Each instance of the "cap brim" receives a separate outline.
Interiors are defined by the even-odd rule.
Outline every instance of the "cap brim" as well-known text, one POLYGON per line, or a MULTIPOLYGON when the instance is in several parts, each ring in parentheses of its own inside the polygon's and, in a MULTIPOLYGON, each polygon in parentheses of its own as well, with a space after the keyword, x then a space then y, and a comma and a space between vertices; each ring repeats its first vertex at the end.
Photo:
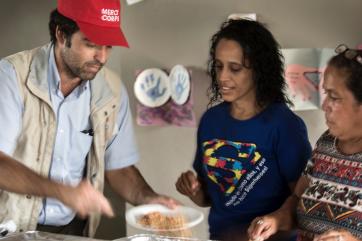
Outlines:
POLYGON ((109 27, 99 26, 78 21, 77 23, 80 29, 90 41, 94 42, 96 44, 101 45, 114 46, 118 46, 129 47, 128 43, 123 33, 120 28, 109 27))

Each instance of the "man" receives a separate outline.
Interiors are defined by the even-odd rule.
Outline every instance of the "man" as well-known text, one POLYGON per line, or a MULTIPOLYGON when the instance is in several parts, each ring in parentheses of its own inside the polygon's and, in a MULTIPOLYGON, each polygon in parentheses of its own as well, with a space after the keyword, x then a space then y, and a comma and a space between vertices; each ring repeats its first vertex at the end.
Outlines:
MULTIPOLYGON (((74 186, 80 183, 83 178, 88 179, 97 190, 102 191, 105 179, 109 182, 111 187, 123 198, 134 205, 150 203, 160 203, 170 207, 176 204, 175 200, 154 192, 146 182, 134 164, 138 161, 139 156, 136 148, 127 93, 118 76, 103 66, 109 57, 113 45, 129 47, 120 27, 120 0, 58 0, 58 8, 51 13, 49 25, 51 40, 50 44, 33 50, 21 52, 7 57, 0 62, 0 126, 5 127, 0 134, 0 150, 10 155, 41 175, 46 176, 55 181, 74 186)), ((99 223, 99 214, 92 213, 86 221, 75 217, 75 212, 55 198, 42 199, 1 191, 0 196, 0 221, 11 219, 17 224, 18 230, 36 230, 93 236, 99 223)))

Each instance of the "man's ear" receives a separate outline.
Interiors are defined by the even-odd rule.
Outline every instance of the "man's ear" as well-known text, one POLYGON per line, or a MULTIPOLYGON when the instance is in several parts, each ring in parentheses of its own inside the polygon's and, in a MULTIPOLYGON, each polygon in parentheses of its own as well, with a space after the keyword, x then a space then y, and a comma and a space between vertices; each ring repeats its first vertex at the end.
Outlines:
POLYGON ((59 26, 57 26, 56 29, 56 35, 57 43, 60 45, 65 45, 66 43, 66 38, 64 34, 59 28, 59 26))

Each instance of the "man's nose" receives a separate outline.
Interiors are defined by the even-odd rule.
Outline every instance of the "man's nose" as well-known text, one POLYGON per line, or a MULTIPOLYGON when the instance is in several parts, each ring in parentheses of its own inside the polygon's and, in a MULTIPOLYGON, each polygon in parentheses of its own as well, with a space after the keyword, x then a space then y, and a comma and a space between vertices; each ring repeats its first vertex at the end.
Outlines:
POLYGON ((95 57, 96 60, 103 64, 105 64, 108 58, 109 54, 109 48, 108 50, 107 46, 99 46, 97 49, 95 57))

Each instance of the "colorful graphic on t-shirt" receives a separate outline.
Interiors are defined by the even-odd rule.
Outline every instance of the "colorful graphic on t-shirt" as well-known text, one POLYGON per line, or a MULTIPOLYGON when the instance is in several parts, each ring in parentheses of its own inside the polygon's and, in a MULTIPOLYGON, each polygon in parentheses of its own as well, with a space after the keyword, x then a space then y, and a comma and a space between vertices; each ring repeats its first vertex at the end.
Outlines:
POLYGON ((203 161, 208 177, 220 187, 221 191, 228 195, 232 193, 243 175, 247 173, 250 169, 253 166, 260 160, 261 156, 256 150, 256 145, 252 143, 247 143, 228 141, 226 140, 215 139, 203 142, 204 152, 204 157, 203 161))

